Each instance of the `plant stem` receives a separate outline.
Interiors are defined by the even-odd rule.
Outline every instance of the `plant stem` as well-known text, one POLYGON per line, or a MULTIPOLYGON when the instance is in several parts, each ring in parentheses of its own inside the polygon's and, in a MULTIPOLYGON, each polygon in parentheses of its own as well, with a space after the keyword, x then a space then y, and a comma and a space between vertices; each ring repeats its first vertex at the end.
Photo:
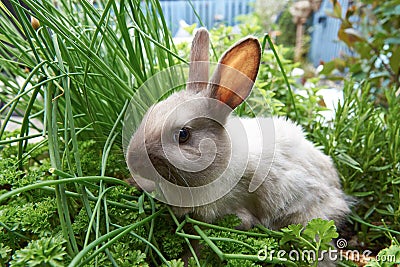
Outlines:
MULTIPOLYGON (((266 39, 268 42, 269 46, 271 49, 276 59, 279 66, 286 85, 288 89, 290 100, 291 101, 287 101, 288 103, 291 102, 292 105, 295 113, 296 119, 300 119, 299 118, 296 106, 295 101, 291 87, 280 59, 275 48, 273 43, 268 33, 267 32, 264 36, 263 44, 265 45, 266 39)), ((289 115, 290 109, 290 107, 288 107, 287 115, 289 115)))

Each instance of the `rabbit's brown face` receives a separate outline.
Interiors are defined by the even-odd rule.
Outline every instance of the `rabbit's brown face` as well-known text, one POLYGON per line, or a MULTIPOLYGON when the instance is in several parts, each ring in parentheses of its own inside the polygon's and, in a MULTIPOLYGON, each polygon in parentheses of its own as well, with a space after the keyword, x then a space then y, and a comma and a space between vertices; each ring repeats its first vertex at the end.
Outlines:
POLYGON ((199 96, 189 95, 186 91, 182 91, 157 104, 150 109, 142 123, 132 139, 130 144, 142 144, 142 148, 132 145, 128 151, 128 165, 137 173, 145 178, 152 180, 155 177, 147 177, 153 175, 155 171, 170 182, 181 186, 199 186, 207 184, 217 178, 226 167, 231 154, 229 137, 224 128, 224 120, 222 116, 215 116, 211 106, 215 104, 215 100, 199 96), (150 167, 153 171, 146 170, 150 167))

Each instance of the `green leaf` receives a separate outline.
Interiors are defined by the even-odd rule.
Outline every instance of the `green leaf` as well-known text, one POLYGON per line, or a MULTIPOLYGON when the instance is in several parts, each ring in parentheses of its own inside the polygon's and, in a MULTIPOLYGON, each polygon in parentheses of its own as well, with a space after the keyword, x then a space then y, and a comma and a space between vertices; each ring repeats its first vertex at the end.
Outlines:
POLYGON ((352 195, 356 197, 365 197, 371 195, 373 195, 375 191, 370 191, 366 192, 353 192, 352 195))
POLYGON ((388 248, 386 248, 380 251, 376 257, 377 258, 373 260, 365 265, 367 267, 372 267, 379 266, 384 267, 395 266, 400 263, 400 246, 396 245, 392 245, 388 248))
POLYGON ((63 260, 66 254, 65 249, 63 246, 64 240, 58 237, 44 237, 40 239, 32 241, 24 248, 15 252, 13 259, 10 263, 10 267, 17 266, 49 266, 60 267, 64 266, 63 260))
POLYGON ((10 256, 9 255, 12 250, 10 247, 5 245, 1 242, 0 245, 0 264, 4 264, 5 267, 6 262, 8 262, 10 256))
POLYGON ((145 194, 143 193, 139 198, 138 200, 139 214, 144 214, 145 210, 144 209, 144 200, 145 194))
POLYGON ((380 166, 370 166, 369 169, 370 171, 374 171, 378 172, 387 170, 393 167, 393 164, 386 164, 388 165, 380 166))
POLYGON ((389 216, 393 216, 394 214, 394 213, 387 210, 380 209, 376 209, 376 211, 380 214, 389 216))
POLYGON ((347 154, 343 153, 339 153, 336 158, 345 164, 361 172, 363 172, 364 171, 360 168, 360 164, 350 156, 347 154))
POLYGON ((366 41, 356 29, 352 28, 352 25, 347 25, 347 28, 343 23, 341 27, 339 30, 338 35, 339 39, 346 43, 346 45, 350 47, 354 47, 355 43, 366 41))
POLYGON ((339 2, 340 1, 335 0, 331 0, 331 2, 333 5, 333 10, 331 11, 327 11, 326 14, 335 18, 341 19, 342 17, 342 8, 339 2))
MULTIPOLYGON (((395 73, 399 73, 400 71, 400 44, 398 47, 397 45, 395 49, 394 47, 393 53, 390 58, 390 65, 392 69, 395 73)), ((398 39, 400 43, 400 38, 398 38, 398 39)))
POLYGON ((281 230, 284 234, 284 235, 280 241, 280 243, 281 245, 286 243, 290 241, 296 240, 301 237, 301 233, 304 228, 303 225, 299 224, 292 224, 285 228, 281 229, 281 230))
POLYGON ((332 61, 325 63, 323 66, 323 68, 321 72, 320 73, 324 75, 328 75, 332 73, 331 72, 336 68, 336 65, 334 61, 332 61))
POLYGON ((311 220, 307 225, 304 231, 304 236, 313 241, 316 243, 327 245, 328 243, 332 241, 333 238, 337 238, 339 236, 334 222, 333 220, 328 221, 320 218, 316 218, 316 219, 311 220))
POLYGON ((392 181, 392 185, 393 184, 395 185, 400 184, 400 177, 395 179, 392 181))
MULTIPOLYGON (((175 259, 172 260, 167 263, 169 263, 171 267, 183 267, 185 266, 183 261, 180 259, 177 260, 175 259)), ((163 264, 162 267, 164 267, 168 266, 167 264, 163 264)))

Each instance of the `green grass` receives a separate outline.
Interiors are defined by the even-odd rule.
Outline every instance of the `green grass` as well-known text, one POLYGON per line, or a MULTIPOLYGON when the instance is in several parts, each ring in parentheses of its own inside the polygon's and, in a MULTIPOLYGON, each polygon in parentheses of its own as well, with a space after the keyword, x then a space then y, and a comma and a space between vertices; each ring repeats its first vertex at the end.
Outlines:
MULTIPOLYGON (((14 26, 6 16, 8 12, 2 4, 0 11, 0 25, 1 81, 6 85, 2 89, 1 100, 7 104, 0 110, 3 115, 0 136, 3 145, 14 142, 18 144, 17 161, 18 168, 22 171, 29 154, 28 141, 31 137, 29 129, 38 127, 31 123, 33 118, 43 121, 44 127, 40 130, 46 139, 38 147, 46 145, 48 149, 51 167, 55 170, 66 170, 69 175, 61 175, 58 171, 54 171, 54 179, 59 179, 54 185, 58 218, 68 254, 71 258, 81 252, 72 227, 74 214, 70 209, 67 186, 68 179, 74 179, 75 189, 85 210, 96 237, 110 231, 110 222, 106 220, 106 229, 100 230, 99 225, 104 214, 107 219, 107 208, 100 217, 100 205, 106 197, 107 187, 106 180, 99 177, 94 179, 100 182, 94 195, 87 185, 93 185, 87 177, 79 179, 87 170, 82 169, 82 157, 78 140, 94 140, 104 144, 99 175, 104 176, 110 148, 121 140, 121 115, 126 108, 127 102, 139 86, 156 72, 183 60, 176 55, 165 21, 154 15, 161 12, 158 1, 145 1, 140 5, 141 1, 97 1, 100 7, 96 8, 88 2, 58 1, 58 6, 54 6, 52 1, 28 1, 29 10, 24 9, 16 0, 12 2, 17 15, 14 26), (4 130, 13 113, 21 114, 23 118, 17 139, 6 139, 4 130), (32 27, 28 14, 36 17, 41 25, 37 30, 32 27), (99 204, 91 208, 90 200, 97 194, 99 204), (15 81, 16 76, 24 77, 25 82, 21 87, 15 81)), ((106 248, 106 252, 112 263, 112 257, 106 248)), ((38 187, 43 187, 48 185, 42 184, 38 187)))
MULTIPOLYGON (((56 8, 50 0, 25 0, 31 11, 26 10, 13 0, 17 15, 15 27, 7 18, 4 6, 0 3, 0 81, 5 84, 1 88, 0 98, 5 105, 0 111, 2 123, 0 129, 0 265, 22 266, 42 264, 46 266, 148 266, 182 266, 182 256, 187 255, 190 266, 250 266, 256 264, 257 252, 263 249, 301 249, 307 247, 317 251, 327 245, 332 237, 336 236, 336 228, 328 222, 310 224, 305 232, 300 225, 275 232, 262 227, 246 232, 233 229, 240 223, 234 215, 214 224, 208 224, 189 218, 176 218, 169 208, 122 181, 129 177, 122 151, 122 135, 123 119, 129 101, 139 87, 154 74, 176 64, 186 62, 188 47, 181 45, 175 48, 157 0, 141 1, 137 0, 97 1, 100 7, 95 7, 86 1, 59 1, 56 8), (5 127, 12 119, 12 114, 20 114, 23 118, 18 130, 13 133, 5 132, 5 127), (37 30, 33 28, 26 14, 34 14, 41 24, 37 30), (193 239, 203 244, 204 250, 200 256, 196 255, 193 239), (27 143, 30 139, 42 135, 44 140, 36 144, 27 143), (314 237, 323 233, 328 237, 322 242, 314 237), (19 85, 15 77, 22 77, 26 83, 19 85), (42 122, 44 126, 36 125, 34 118, 42 122), (40 134, 32 134, 33 129, 39 130, 40 134)), ((358 249, 370 249, 376 252, 392 243, 391 251, 398 251, 400 204, 400 148, 400 100, 394 93, 396 88, 387 88, 385 97, 387 106, 377 106, 368 84, 358 81, 347 82, 344 87, 344 101, 338 108, 335 119, 329 124, 321 122, 318 88, 308 90, 308 98, 294 94, 288 87, 302 87, 288 73, 298 65, 281 57, 285 49, 277 45, 273 51, 264 52, 257 86, 248 101, 252 111, 244 104, 236 111, 241 115, 279 114, 289 116, 304 126, 310 138, 333 158, 338 168, 345 192, 358 199, 346 227, 357 240, 358 249)), ((231 44, 242 36, 231 34, 232 28, 222 26, 211 32, 214 56, 218 56, 231 44)), ((255 34, 263 38, 259 28, 243 24, 242 35, 255 34)), ((273 257, 269 263, 281 264, 283 259, 273 257)), ((302 266, 308 266, 306 262, 296 262, 302 266)))
POLYGON ((35 1, 26 1, 41 26, 37 31, 33 29, 23 8, 17 4, 13 4, 18 14, 19 28, 25 36, 17 35, 15 27, 5 17, 5 10, 1 8, 2 26, 1 35, 1 54, 10 56, 1 59, 2 70, 9 74, 1 76, 2 82, 9 86, 8 98, 5 102, 12 106, 9 113, 22 108, 20 104, 26 104, 29 98, 34 99, 31 107, 24 106, 25 116, 38 117, 44 121, 48 110, 42 111, 43 103, 38 102, 34 94, 39 94, 44 100, 49 99, 54 105, 58 105, 57 118, 61 121, 70 121, 70 117, 73 113, 75 128, 79 130, 92 131, 93 138, 107 136, 114 124, 126 101, 140 85, 157 71, 164 69, 182 60, 175 54, 171 37, 165 25, 165 21, 159 20, 153 14, 161 12, 158 1, 147 1, 143 3, 144 9, 140 9, 139 1, 97 1, 102 7, 98 9, 85 1, 79 4, 68 1, 59 1, 58 7, 53 6, 52 1, 43 1, 42 5, 35 1), (19 87, 10 83, 14 75, 26 78, 26 84, 30 83, 33 87, 28 90, 25 86, 19 87), (9 47, 6 42, 14 45, 9 47))

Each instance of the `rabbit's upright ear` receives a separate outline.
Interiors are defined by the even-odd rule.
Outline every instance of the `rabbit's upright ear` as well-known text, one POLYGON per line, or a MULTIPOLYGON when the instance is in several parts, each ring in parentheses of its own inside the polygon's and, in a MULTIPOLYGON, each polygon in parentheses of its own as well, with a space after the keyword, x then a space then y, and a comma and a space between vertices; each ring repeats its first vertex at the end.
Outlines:
POLYGON ((188 80, 187 89, 196 92, 196 93, 206 88, 208 83, 209 73, 209 35, 208 31, 204 28, 198 29, 192 42, 190 57, 189 76, 188 80))
POLYGON ((260 63, 261 55, 261 49, 259 41, 253 37, 247 37, 234 45, 228 50, 222 56, 210 82, 209 89, 209 96, 222 102, 234 109, 246 99, 250 93, 257 75, 260 63))

